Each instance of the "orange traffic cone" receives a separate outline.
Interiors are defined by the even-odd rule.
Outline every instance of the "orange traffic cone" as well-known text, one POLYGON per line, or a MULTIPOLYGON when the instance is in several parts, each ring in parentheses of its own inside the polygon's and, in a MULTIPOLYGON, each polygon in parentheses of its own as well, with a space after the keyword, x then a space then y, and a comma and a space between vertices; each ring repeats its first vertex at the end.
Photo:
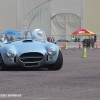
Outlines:
POLYGON ((81 45, 82 44, 79 44, 79 48, 82 48, 81 45))
POLYGON ((96 44, 96 50, 98 48, 98 44, 96 44))
POLYGON ((66 44, 63 44, 62 47, 64 50, 66 46, 66 44))
POLYGON ((64 44, 64 50, 66 48, 66 44, 64 44))

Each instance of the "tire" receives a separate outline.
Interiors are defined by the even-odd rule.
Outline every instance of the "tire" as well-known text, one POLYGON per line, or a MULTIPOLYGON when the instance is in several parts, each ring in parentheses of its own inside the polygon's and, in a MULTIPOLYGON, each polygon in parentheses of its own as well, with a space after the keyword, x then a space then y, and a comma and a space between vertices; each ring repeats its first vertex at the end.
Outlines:
POLYGON ((7 67, 4 63, 2 58, 0 54, 0 70, 3 71, 1 70, 6 70, 7 68, 7 67))
POLYGON ((55 63, 48 66, 48 69, 51 70, 60 70, 62 67, 63 61, 63 57, 61 51, 59 50, 58 58, 57 59, 55 63))

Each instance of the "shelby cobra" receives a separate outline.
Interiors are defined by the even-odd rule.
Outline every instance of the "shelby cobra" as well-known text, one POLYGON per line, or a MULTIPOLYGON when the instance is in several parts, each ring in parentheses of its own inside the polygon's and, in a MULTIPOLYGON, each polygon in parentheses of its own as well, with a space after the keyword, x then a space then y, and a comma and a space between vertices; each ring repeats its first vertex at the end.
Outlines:
POLYGON ((30 34, 25 33, 23 36, 25 35, 25 39, 21 38, 21 40, 16 40, 12 42, 11 41, 7 43, 4 43, 0 48, 0 70, 3 70, 12 66, 25 67, 27 68, 32 67, 42 67, 42 68, 44 67, 49 69, 50 70, 58 70, 62 68, 63 62, 63 57, 61 51, 60 51, 58 46, 55 44, 47 41, 45 33, 40 29, 36 29, 32 31, 28 31, 28 33, 32 34, 29 36, 31 36, 30 38, 26 37, 30 34))

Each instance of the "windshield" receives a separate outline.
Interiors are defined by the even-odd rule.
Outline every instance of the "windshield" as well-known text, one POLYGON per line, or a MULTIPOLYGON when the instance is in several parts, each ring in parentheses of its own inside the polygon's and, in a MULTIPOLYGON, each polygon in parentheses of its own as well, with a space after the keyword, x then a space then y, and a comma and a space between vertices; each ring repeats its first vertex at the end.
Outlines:
POLYGON ((0 42, 6 42, 4 43, 16 41, 24 39, 31 39, 35 41, 46 41, 46 37, 45 33, 41 30, 42 31, 35 31, 37 30, 32 31, 26 30, 28 31, 17 31, 21 34, 8 34, 10 33, 5 34, 1 34, 0 37, 0 42))

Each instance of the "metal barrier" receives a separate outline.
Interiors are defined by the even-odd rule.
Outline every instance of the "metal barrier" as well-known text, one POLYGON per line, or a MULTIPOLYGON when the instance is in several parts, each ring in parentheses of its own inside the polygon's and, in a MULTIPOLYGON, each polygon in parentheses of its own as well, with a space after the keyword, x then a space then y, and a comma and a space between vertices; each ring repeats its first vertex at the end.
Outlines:
MULTIPOLYGON (((71 42, 72 35, 54 35, 50 37, 54 37, 56 43, 57 42, 71 42)), ((85 39, 88 39, 92 37, 90 36, 73 36, 76 37, 78 39, 79 37, 80 41, 82 41, 85 39)), ((97 35, 97 42, 100 41, 100 35, 97 35)), ((78 41, 77 40, 77 42, 78 42, 78 41)))

